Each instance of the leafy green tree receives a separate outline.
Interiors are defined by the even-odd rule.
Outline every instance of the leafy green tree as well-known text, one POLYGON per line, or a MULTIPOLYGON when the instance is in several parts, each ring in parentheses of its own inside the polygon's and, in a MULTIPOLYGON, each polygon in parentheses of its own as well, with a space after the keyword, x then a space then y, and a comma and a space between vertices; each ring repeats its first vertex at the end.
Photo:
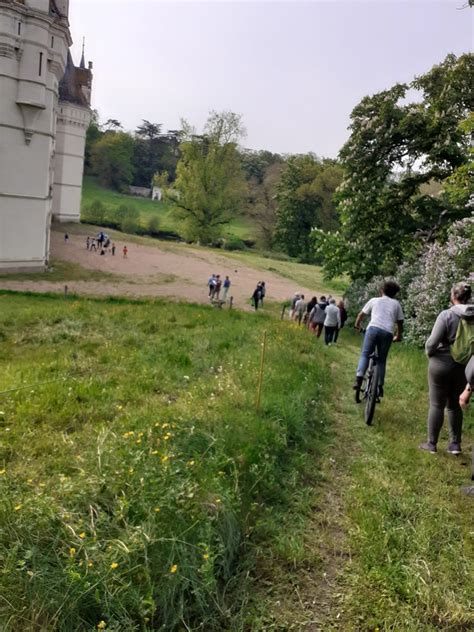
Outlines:
POLYGON ((466 216, 466 191, 461 197, 451 194, 449 187, 457 173, 460 179, 467 175, 465 166, 469 160, 469 136, 459 123, 467 117, 474 101, 474 55, 466 54, 458 58, 449 54, 443 62, 409 84, 398 84, 387 90, 363 99, 352 112, 351 135, 340 154, 344 170, 344 180, 338 193, 338 206, 341 224, 340 231, 327 234, 320 230, 314 231, 316 251, 324 257, 326 272, 332 275, 346 272, 353 278, 368 279, 376 274, 392 274, 399 262, 418 251, 423 245, 443 236, 452 222, 466 216), (417 90, 422 100, 406 103, 409 88, 417 90), (430 185, 439 183, 440 195, 433 194, 430 185))
POLYGON ((100 128, 99 117, 97 110, 92 110, 92 115, 90 123, 86 132, 85 152, 84 163, 84 170, 86 174, 93 174, 92 163, 92 152, 94 147, 98 140, 102 137, 103 133, 100 128))
POLYGON ((312 155, 302 155, 292 156, 287 162, 279 183, 277 196, 278 202, 276 234, 276 240, 290 256, 299 257, 306 261, 314 261, 314 250, 311 236, 312 230, 316 227, 326 230, 334 228, 338 222, 333 197, 334 192, 342 179, 342 170, 335 160, 320 160, 312 155))
POLYGON ((223 227, 238 213, 242 204, 245 191, 245 182, 237 149, 237 143, 244 133, 240 116, 231 112, 211 112, 202 135, 197 135, 189 124, 183 121, 184 139, 181 145, 181 157, 177 167, 177 176, 173 191, 168 191, 168 197, 174 204, 184 224, 185 234, 188 239, 197 240, 203 243, 211 243, 221 236, 223 227))
POLYGON ((107 209, 100 199, 93 199, 89 206, 84 209, 81 214, 81 221, 92 224, 99 225, 103 224, 106 215, 107 209))
POLYGON ((132 160, 134 139, 128 134, 124 132, 106 132, 94 146, 92 153, 92 164, 94 171, 98 176, 102 184, 107 187, 118 190, 123 190, 132 182, 133 172, 132 160))
POLYGON ((275 162, 265 167, 261 180, 256 176, 249 178, 248 183, 249 199, 247 215, 252 218, 257 225, 259 234, 259 240, 262 246, 269 249, 273 248, 274 237, 277 221, 277 192, 282 172, 284 168, 284 164, 279 162, 275 162))
POLYGON ((134 185, 150 187, 155 172, 167 170, 172 181, 176 174, 176 168, 179 156, 180 131, 172 130, 165 133, 161 132, 162 125, 143 120, 142 124, 135 130, 135 138, 133 162, 135 174, 134 179, 134 185))

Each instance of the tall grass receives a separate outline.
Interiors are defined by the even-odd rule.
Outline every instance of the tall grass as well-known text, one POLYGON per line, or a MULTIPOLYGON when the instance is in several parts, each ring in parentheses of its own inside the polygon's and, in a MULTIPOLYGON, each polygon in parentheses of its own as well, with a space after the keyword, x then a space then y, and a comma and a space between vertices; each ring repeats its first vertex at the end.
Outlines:
POLYGON ((321 369, 315 364, 302 334, 262 314, 249 315, 189 305, 154 302, 102 301, 7 295, 0 296, 0 368, 2 375, 0 402, 0 483, 3 502, 0 511, 2 573, 0 577, 0 626, 3 631, 34 630, 82 631, 104 626, 109 630, 239 629, 245 617, 247 571, 252 568, 252 544, 264 536, 273 508, 283 511, 303 455, 314 442, 314 384, 321 379, 321 369), (255 388, 263 328, 269 329, 268 357, 261 411, 255 411, 255 388))

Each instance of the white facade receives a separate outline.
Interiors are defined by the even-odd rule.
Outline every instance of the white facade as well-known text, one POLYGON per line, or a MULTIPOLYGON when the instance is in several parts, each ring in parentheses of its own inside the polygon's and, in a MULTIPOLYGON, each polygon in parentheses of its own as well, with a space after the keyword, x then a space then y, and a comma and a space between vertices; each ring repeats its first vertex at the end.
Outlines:
MULTIPOLYGON (((67 134, 58 140, 64 155, 72 153, 71 160, 54 161, 56 139, 59 83, 64 73, 71 40, 67 20, 68 2, 57 0, 0 0, 0 270, 30 269, 43 270, 49 259, 49 236, 52 212, 53 184, 78 184, 82 175, 82 163, 78 154, 84 151, 83 142, 85 131, 86 111, 80 127, 82 136, 70 152, 67 134), (62 175, 54 178, 54 162, 62 175)), ((63 208, 62 201, 57 204, 58 214, 77 207, 68 201, 63 208)), ((57 198, 66 200, 67 196, 60 185, 57 198)))
POLYGON ((69 103, 60 101, 58 109, 56 136, 56 150, 54 158, 54 178, 52 212, 54 219, 61 222, 80 222, 80 212, 86 131, 91 118, 90 109, 69 103))

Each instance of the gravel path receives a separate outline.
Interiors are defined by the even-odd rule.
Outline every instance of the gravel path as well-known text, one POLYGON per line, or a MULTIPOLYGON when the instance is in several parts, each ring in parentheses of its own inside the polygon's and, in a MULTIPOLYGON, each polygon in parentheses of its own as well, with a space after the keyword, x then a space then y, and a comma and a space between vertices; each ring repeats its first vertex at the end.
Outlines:
POLYGON ((250 308, 249 299, 258 281, 265 280, 267 289, 267 298, 276 301, 283 301, 293 295, 296 290, 302 290, 308 297, 314 293, 310 289, 296 286, 294 282, 273 272, 259 271, 217 251, 213 252, 184 245, 147 245, 116 241, 116 254, 102 256, 97 252, 88 252, 85 246, 87 227, 75 226, 73 234, 69 233, 69 243, 64 243, 64 232, 53 231, 51 237, 52 259, 75 263, 86 269, 108 273, 107 277, 102 280, 52 281, 47 280, 47 275, 38 275, 37 280, 20 281, 0 279, 0 288, 23 291, 50 292, 63 292, 65 283, 70 291, 81 295, 97 296, 166 297, 175 300, 208 303, 206 281, 212 273, 220 274, 222 279, 228 274, 232 283, 229 296, 233 295, 236 308, 250 308), (124 243, 128 246, 128 255, 125 259, 122 253, 124 243))

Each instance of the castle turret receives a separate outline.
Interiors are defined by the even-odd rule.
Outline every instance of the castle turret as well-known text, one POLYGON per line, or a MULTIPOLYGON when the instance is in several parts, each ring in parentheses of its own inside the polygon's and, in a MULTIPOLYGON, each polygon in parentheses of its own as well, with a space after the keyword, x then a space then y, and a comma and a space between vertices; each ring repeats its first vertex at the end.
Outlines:
POLYGON ((67 14, 67 3, 50 0, 0 0, 0 93, 1 97, 0 120, 0 269, 44 269, 49 256, 49 233, 51 217, 52 187, 52 157, 54 150, 56 127, 56 110, 59 82, 64 72, 68 49, 71 43, 67 14))
POLYGON ((71 55, 68 54, 65 73, 59 84, 59 98, 57 120, 56 143, 56 150, 54 160, 54 181, 52 210, 54 219, 63 222, 79 222, 86 132, 90 121, 91 115, 90 105, 92 78, 91 63, 89 68, 85 69, 84 54, 84 48, 80 68, 74 65, 71 55))

